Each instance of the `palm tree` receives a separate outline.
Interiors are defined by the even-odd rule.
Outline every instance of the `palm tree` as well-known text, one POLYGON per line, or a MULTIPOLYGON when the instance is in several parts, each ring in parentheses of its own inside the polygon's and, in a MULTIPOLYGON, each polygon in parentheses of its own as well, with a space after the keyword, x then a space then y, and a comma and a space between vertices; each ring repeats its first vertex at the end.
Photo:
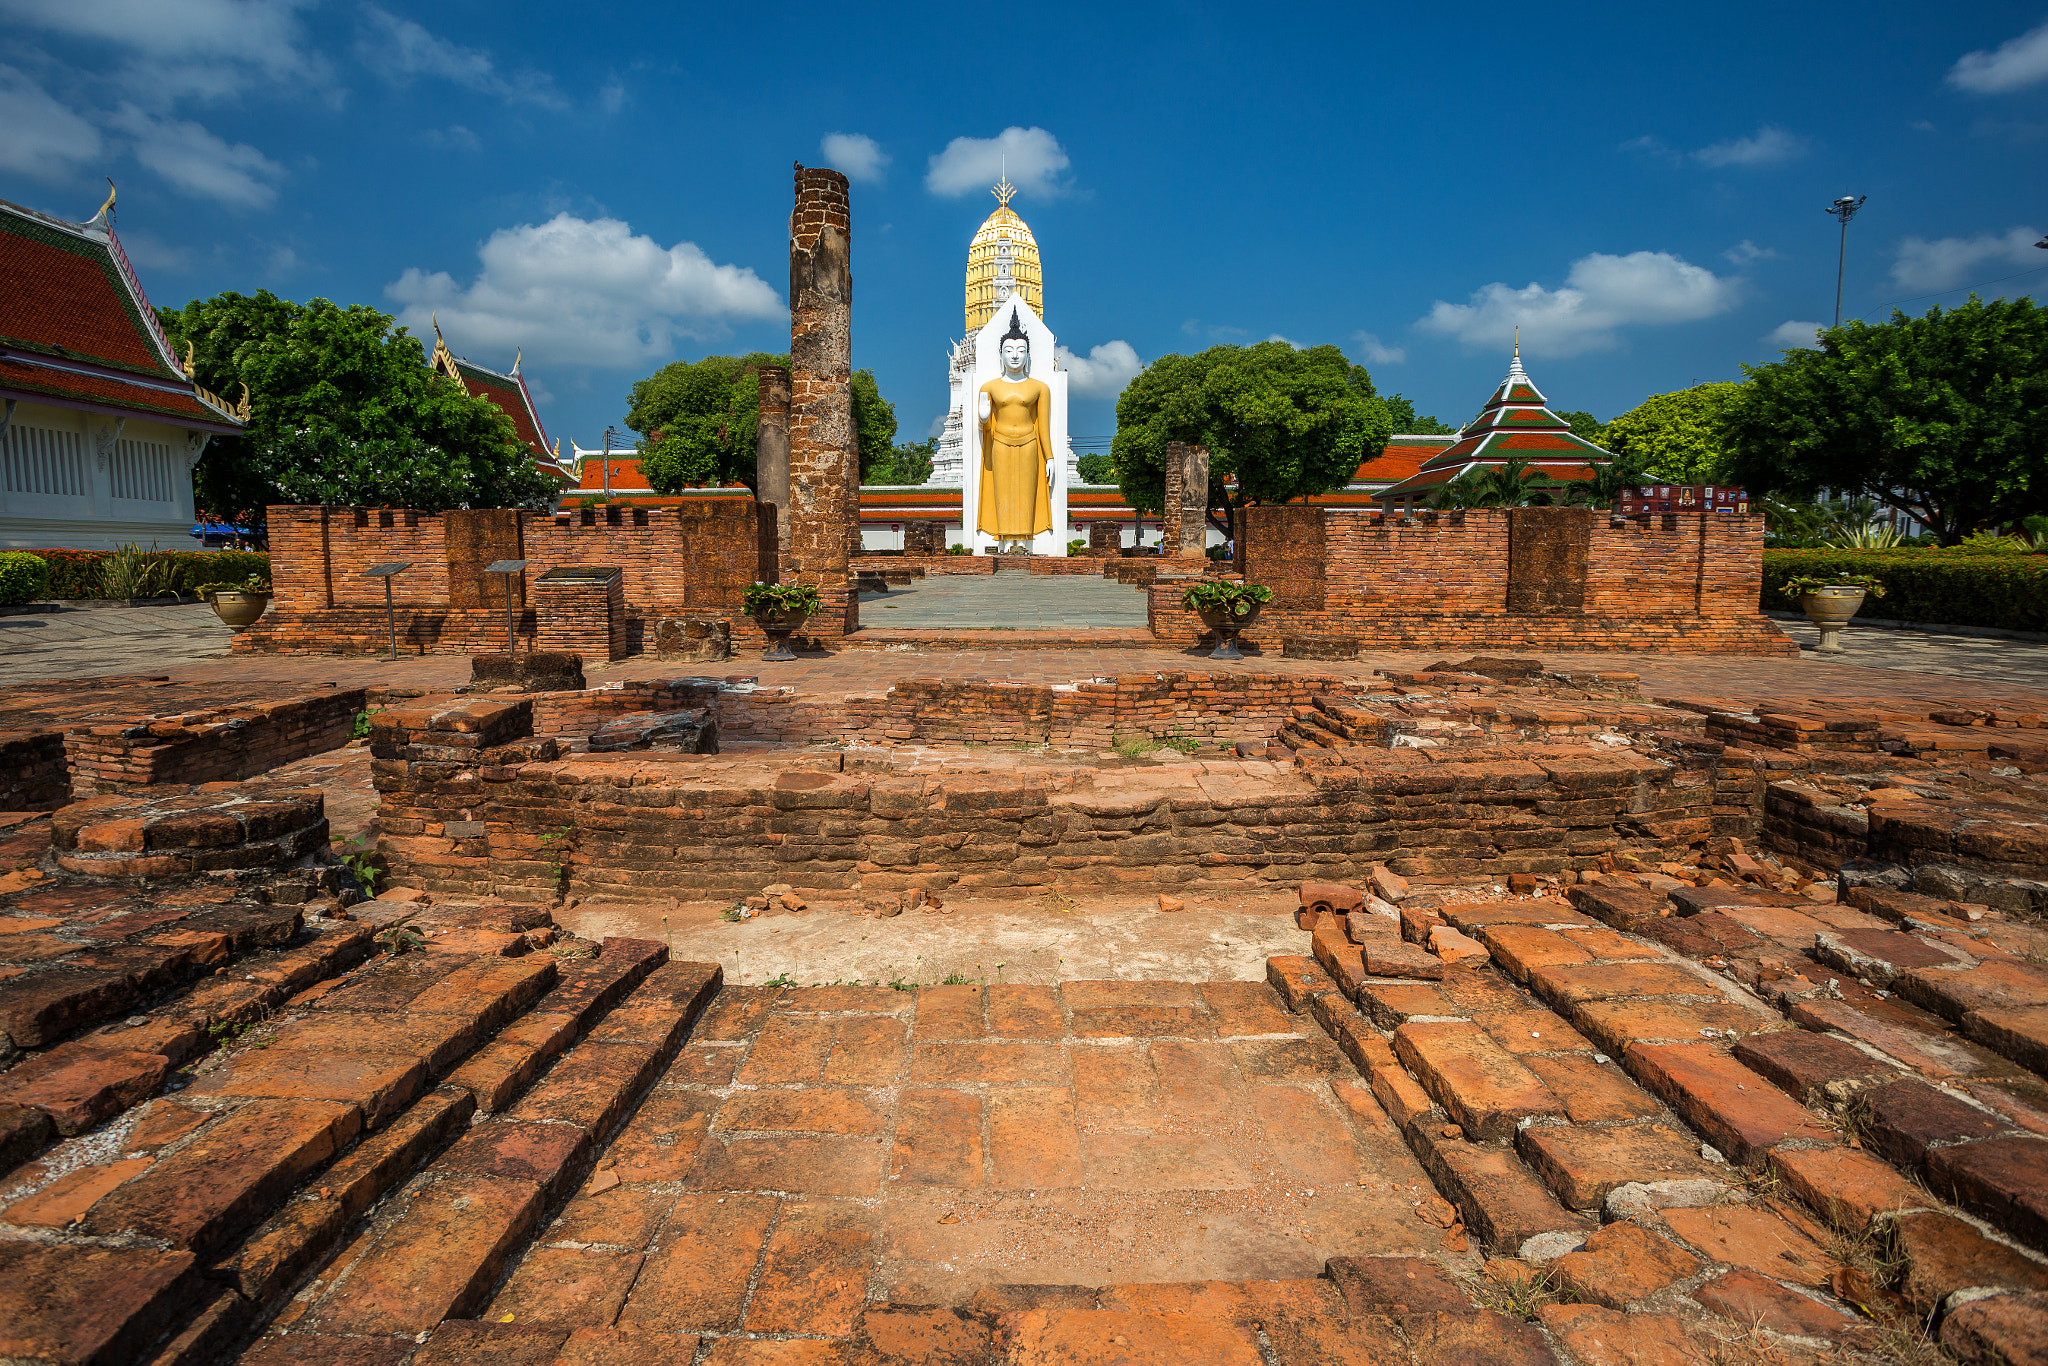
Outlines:
POLYGON ((1529 502, 1531 491, 1525 485, 1529 472, 1529 460, 1516 456, 1499 465, 1469 470, 1459 478, 1441 487, 1430 501, 1430 507, 1440 510, 1450 508, 1498 508, 1523 506, 1529 502))
POLYGON ((1565 497, 1566 504, 1587 504, 1595 508, 1615 506, 1624 488, 1641 486, 1650 475, 1640 457, 1619 453, 1610 463, 1604 465, 1588 462, 1586 467, 1590 472, 1589 479, 1573 482, 1565 497))

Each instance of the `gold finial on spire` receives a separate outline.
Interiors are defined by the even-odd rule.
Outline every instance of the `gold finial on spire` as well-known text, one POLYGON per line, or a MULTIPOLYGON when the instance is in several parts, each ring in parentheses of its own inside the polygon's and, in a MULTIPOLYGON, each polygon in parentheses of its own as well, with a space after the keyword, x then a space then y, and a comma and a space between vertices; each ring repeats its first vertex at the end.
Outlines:
POLYGON ((110 189, 110 193, 88 223, 105 218, 111 221, 109 217, 114 207, 117 195, 117 189, 111 177, 107 177, 110 189))
POLYGON ((437 336, 437 340, 441 338, 441 331, 438 325, 438 315, 436 309, 430 315, 431 324, 437 336))
POLYGON ((1010 199, 1016 194, 1016 187, 1009 182, 1006 175, 992 188, 991 193, 998 199, 1000 208, 1007 209, 1010 199))
POLYGON ((511 373, 517 375, 520 369, 521 359, 523 356, 523 347, 516 350, 514 363, 511 373))
POLYGON ((1519 360, 1519 327, 1516 323, 1514 330, 1513 358, 1517 363, 1519 360))

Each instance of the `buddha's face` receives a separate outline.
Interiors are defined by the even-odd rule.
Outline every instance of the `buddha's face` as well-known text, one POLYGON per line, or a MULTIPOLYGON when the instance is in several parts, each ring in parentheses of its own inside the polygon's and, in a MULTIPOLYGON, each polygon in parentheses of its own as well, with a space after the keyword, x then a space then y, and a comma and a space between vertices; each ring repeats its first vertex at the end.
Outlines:
POLYGON ((1028 342, 1020 337, 1003 340, 1001 348, 1001 356, 1005 373, 1014 375, 1024 373, 1028 366, 1028 342))

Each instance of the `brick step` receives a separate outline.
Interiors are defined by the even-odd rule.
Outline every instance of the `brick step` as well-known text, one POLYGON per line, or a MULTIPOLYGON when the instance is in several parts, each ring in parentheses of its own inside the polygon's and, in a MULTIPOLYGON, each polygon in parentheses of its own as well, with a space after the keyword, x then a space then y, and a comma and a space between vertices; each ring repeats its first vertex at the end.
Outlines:
MULTIPOLYGON (((0 1221, 33 1235, 64 1229, 58 1249, 137 1237, 169 1247, 161 1261, 177 1281, 179 1313, 154 1312, 154 1333, 199 1310, 191 1341, 173 1347, 164 1360, 201 1360, 262 1305, 247 1290, 291 1275, 347 1222, 442 1142, 476 1107, 468 1089, 433 1084, 552 985, 568 1010, 599 1013, 666 952, 656 945, 616 940, 613 954, 559 970, 552 956, 505 957, 530 943, 535 912, 512 908, 513 927, 477 929, 475 916, 424 922, 427 951, 385 958, 305 988, 285 1004, 285 1014, 240 1037, 237 1046, 208 1061, 182 1088, 53 1153, 15 1182, 0 1221), (292 1205, 236 1251, 244 1233, 278 1209, 295 1184, 321 1173, 338 1154, 347 1154, 323 1175, 342 1195, 313 1211, 292 1205)), ((123 1250, 111 1250, 84 1283, 63 1285, 70 1296, 18 1307, 25 1332, 49 1331, 91 1356, 90 1343, 130 1343, 136 1328, 118 1316, 82 1312, 79 1298, 141 1273, 123 1250)), ((9 1245, 5 1250, 36 1263, 45 1255, 9 1245)))
MULTIPOLYGON (((1783 1200, 1752 1200, 1729 1167, 1705 1158, 1690 1127, 1753 1166, 1768 1161, 1812 1208, 1857 1236, 1888 1214, 1937 1204, 1870 1156, 1841 1146, 1835 1133, 1746 1069, 1742 1051, 1804 1036, 1752 1008, 1729 1024, 1733 1001, 1708 999, 1709 980, 1660 972, 1655 947, 1598 927, 1552 902, 1445 908, 1445 915, 1486 943, 1507 974, 1542 986, 1563 1011, 1549 1010, 1491 970, 1451 973, 1434 982, 1358 980, 1352 988, 1362 1012, 1347 1002, 1342 971, 1321 991, 1308 978, 1310 959, 1275 960, 1268 973, 1290 1001, 1307 1006, 1367 1078, 1467 1231, 1500 1255, 1547 1261, 1551 1281, 1586 1303, 1620 1311, 1690 1280, 1700 1284, 1692 1302, 1726 1319, 1760 1318, 1777 1331, 1867 1346, 1868 1325, 1814 1293, 1830 1284, 1835 1266, 1822 1220, 1783 1200), (1748 1027, 1735 1053, 1697 1040, 1702 1030, 1737 1032, 1748 1027), (1635 1080, 1595 1049, 1625 1053, 1635 1080), (1644 1046, 1663 1033, 1687 1040, 1644 1046), (1617 1221, 1597 1228, 1587 1214, 1617 1221)), ((2015 1268, 2001 1287, 2031 1292, 2031 1257, 2001 1246, 2015 1268)), ((1966 1287, 1952 1275, 1943 1294, 1966 1287)))
MULTIPOLYGON (((1864 1174, 1871 1187, 1910 1205, 1934 1204, 1914 1181, 2031 1248, 2048 1253, 2048 1113, 2034 1074, 2048 1055, 2048 972, 1998 944, 2035 951, 2034 928, 1949 916, 1950 904, 1908 894, 1858 888, 1852 906, 1777 906, 1741 889, 1697 888, 1671 893, 1671 918, 1643 924, 1684 956, 1719 963, 1773 1001, 1785 1017, 1764 1027, 1676 1000, 1609 1005, 1594 1023, 1635 1037, 1610 1037, 1631 1072, 1739 1163, 1779 1162, 1785 1152, 1834 1143, 1835 1129, 1805 1108, 1811 1103, 1855 1123, 1864 1146, 1907 1176, 1864 1174), (1728 1042, 1692 1042, 1703 1028, 1746 1035, 1728 1042)), ((1641 909, 1640 901, 1577 887, 1572 898, 1583 910, 1615 920, 1641 909)))
MULTIPOLYGON (((379 1157, 374 1165, 391 1176, 358 1211, 330 1186, 303 1196, 251 1240, 242 1257, 262 1280, 256 1288, 273 1305, 316 1263, 324 1262, 243 1360, 266 1361, 280 1352, 326 1351, 337 1361, 362 1337, 415 1336, 484 1306, 502 1269, 521 1251, 548 1212, 573 1195, 620 1121, 668 1060, 721 981, 716 964, 668 963, 662 945, 608 939, 605 954, 585 969, 565 964, 560 983, 459 1067, 435 1093, 458 1113, 458 1138, 407 1180, 414 1163, 379 1157), (265 1242, 267 1233, 288 1241, 309 1224, 331 1230, 315 1254, 296 1254, 285 1274, 265 1242), (345 1228, 366 1210, 366 1218, 344 1237, 345 1228)), ((186 1354, 159 1356, 157 1366, 189 1366, 218 1346, 194 1340, 186 1354)))
POLYGON ((0 926, 17 919, 33 928, 0 935, 0 1053, 0 1176, 60 1139, 80 1135, 157 1092, 172 1073, 313 984, 347 970, 371 952, 374 927, 317 913, 339 911, 324 869, 290 879, 208 880, 144 898, 137 887, 85 879, 47 878, 0 900, 0 926))

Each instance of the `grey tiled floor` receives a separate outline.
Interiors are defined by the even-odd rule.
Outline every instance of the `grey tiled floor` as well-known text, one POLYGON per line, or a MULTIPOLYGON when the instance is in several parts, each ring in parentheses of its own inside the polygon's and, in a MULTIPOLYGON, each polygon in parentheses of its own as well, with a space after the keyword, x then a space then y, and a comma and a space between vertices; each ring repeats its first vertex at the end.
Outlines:
POLYGON ((233 634, 206 603, 162 607, 73 609, 50 613, 0 615, 0 682, 98 675, 162 672, 167 666, 226 655, 233 634))
POLYGON ((1051 576, 1006 571, 990 575, 931 576, 881 594, 861 593, 862 628, 969 629, 1147 628, 1146 597, 1143 590, 1092 576, 1051 576))

